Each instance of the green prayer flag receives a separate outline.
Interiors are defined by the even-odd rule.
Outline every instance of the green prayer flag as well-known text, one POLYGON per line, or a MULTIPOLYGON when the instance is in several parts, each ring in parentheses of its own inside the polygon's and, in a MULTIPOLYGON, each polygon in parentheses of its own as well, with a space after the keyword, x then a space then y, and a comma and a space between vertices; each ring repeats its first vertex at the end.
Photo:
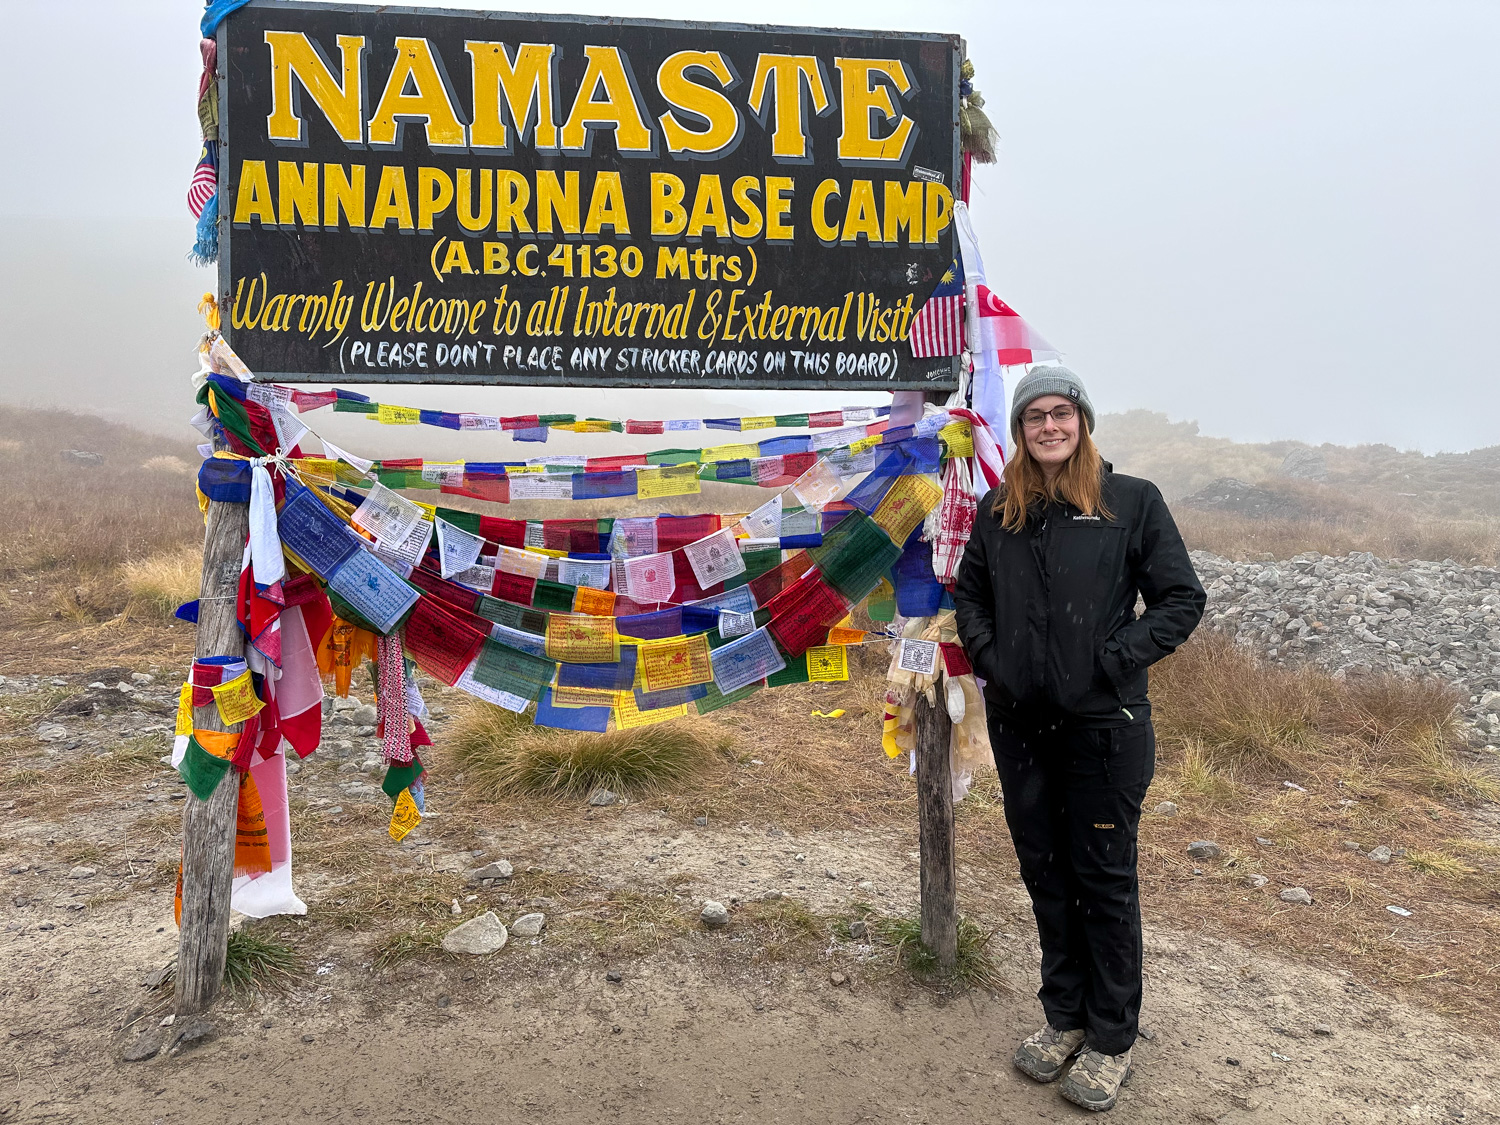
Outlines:
POLYGON ((806 652, 795 658, 783 656, 786 661, 786 667, 768 676, 766 680, 767 686, 772 687, 784 686, 792 684, 810 682, 806 652))
MULTIPOLYGON (((264 456, 268 454, 252 436, 247 413, 243 404, 237 400, 230 394, 221 390, 215 390, 214 399, 218 409, 217 417, 224 428, 245 446, 256 454, 264 456)), ((202 405, 207 406, 209 393, 213 385, 206 382, 197 395, 197 401, 202 405)))
POLYGON ((548 414, 550 415, 539 415, 539 425, 544 427, 549 426, 572 424, 577 420, 576 415, 572 414, 548 414))
POLYGON ((863 512, 855 511, 843 517, 833 530, 825 535, 821 546, 809 550, 825 581, 852 604, 864 599, 901 555, 901 547, 893 543, 885 531, 863 512))
POLYGON ((700 449, 669 449, 650 452, 646 455, 648 464, 653 465, 674 465, 698 462, 701 453, 700 449))
POLYGON ((413 762, 405 765, 390 762, 382 786, 383 791, 394 801, 398 798, 401 792, 406 789, 420 777, 425 768, 414 750, 413 762))
POLYGON ((533 595, 533 608, 566 613, 571 612, 578 587, 537 578, 533 595))
POLYGON ((556 662, 525 653, 488 638, 483 643, 480 655, 473 672, 474 679, 482 685, 535 701, 540 694, 542 687, 551 684, 557 670, 556 662))
POLYGON ((807 428, 810 423, 809 414, 776 415, 775 420, 776 426, 780 428, 807 428))
POLYGON ((774 547, 758 548, 742 552, 742 559, 746 568, 744 572, 725 580, 724 585, 726 590, 746 585, 754 579, 780 565, 781 561, 781 549, 774 547))
POLYGON ((192 793, 200 800, 207 800, 213 793, 231 764, 227 759, 220 758, 208 752, 194 737, 190 737, 187 749, 179 769, 180 774, 192 793))
POLYGON ((363 402, 340 398, 334 402, 334 412, 351 412, 365 414, 378 414, 379 404, 374 402, 363 402))
POLYGON ((548 616, 546 612, 482 594, 475 612, 480 616, 497 624, 538 636, 545 636, 548 616))
POLYGON ((439 507, 436 514, 447 523, 473 535, 479 535, 481 516, 477 513, 468 512, 449 508, 439 507))
POLYGON ((755 681, 727 694, 721 693, 715 684, 711 682, 707 685, 708 694, 694 703, 698 714, 703 715, 722 708, 744 699, 758 691, 765 685, 760 681, 755 681))

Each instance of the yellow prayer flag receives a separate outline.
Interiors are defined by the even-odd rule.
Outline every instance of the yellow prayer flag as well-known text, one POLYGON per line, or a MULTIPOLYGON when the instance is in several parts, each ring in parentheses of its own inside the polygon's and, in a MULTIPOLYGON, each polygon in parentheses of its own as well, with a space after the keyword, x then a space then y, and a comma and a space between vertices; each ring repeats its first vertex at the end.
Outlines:
POLYGON ((596 419, 579 419, 571 423, 554 426, 550 428, 563 429, 578 433, 588 433, 611 432, 612 426, 610 420, 596 419))
POLYGON ((422 818, 409 789, 403 789, 396 800, 388 830, 390 836, 393 840, 400 841, 418 825, 422 818))
POLYGON ((840 646, 854 644, 863 643, 868 635, 866 631, 842 626, 836 626, 830 629, 828 636, 828 644, 840 646))
POLYGON ((639 710, 633 694, 622 693, 614 713, 615 722, 618 729, 632 729, 651 725, 685 716, 689 710, 687 704, 644 711, 639 710))
POLYGON ((938 436, 947 446, 950 456, 968 457, 974 455, 974 447, 971 426, 967 420, 959 419, 940 429, 938 436))
POLYGON ((234 679, 211 688, 221 719, 226 725, 233 725, 245 721, 260 711, 264 704, 255 694, 249 670, 234 679))
POLYGON ((339 462, 335 459, 307 457, 295 459, 292 463, 296 472, 302 475, 315 477, 322 481, 331 482, 338 479, 338 468, 339 462))
POLYGON ((191 736, 193 732, 192 686, 190 682, 185 682, 180 689, 174 729, 174 736, 191 736))
POLYGON ((649 693, 710 682, 713 677, 706 633, 690 637, 672 637, 640 643, 637 664, 644 690, 649 693))
POLYGON ((859 453, 883 444, 883 436, 878 434, 856 440, 850 444, 849 449, 851 453, 859 453))
POLYGON ((436 516, 437 506, 414 500, 410 502, 415 504, 424 511, 422 518, 430 522, 435 522, 436 516))
POLYGON ((545 650, 548 658, 573 663, 612 663, 619 660, 619 647, 613 618, 582 614, 549 613, 547 620, 545 650))
POLYGON ((546 465, 509 465, 505 467, 506 475, 541 474, 546 472, 546 465))
POLYGON ((809 648, 806 653, 809 680, 813 682, 843 681, 849 679, 849 673, 846 649, 842 645, 831 644, 809 648))
POLYGON ((207 752, 213 756, 222 759, 229 759, 233 756, 241 736, 239 732, 219 732, 199 728, 192 731, 192 738, 207 752))
POLYGON ((553 686, 551 700, 554 706, 564 708, 605 707, 616 708, 624 697, 634 698, 631 693, 602 689, 553 686))
POLYGON ((740 418, 741 431, 755 430, 765 428, 774 428, 776 421, 775 416, 756 416, 740 418))
POLYGON ((745 460, 760 457, 759 444, 747 443, 724 445, 702 449, 700 454, 703 464, 735 460, 745 460))
POLYGON ((871 516, 873 521, 884 530, 895 544, 903 544, 914 529, 940 500, 942 495, 941 487, 923 476, 913 474, 897 477, 884 498, 871 516))
POLYGON ((395 425, 415 425, 420 423, 420 409, 380 403, 375 418, 380 424, 395 425))
POLYGON ((665 466, 640 470, 636 472, 637 494, 640 498, 656 498, 679 495, 700 494, 701 486, 697 473, 698 465, 690 463, 676 466, 665 466))

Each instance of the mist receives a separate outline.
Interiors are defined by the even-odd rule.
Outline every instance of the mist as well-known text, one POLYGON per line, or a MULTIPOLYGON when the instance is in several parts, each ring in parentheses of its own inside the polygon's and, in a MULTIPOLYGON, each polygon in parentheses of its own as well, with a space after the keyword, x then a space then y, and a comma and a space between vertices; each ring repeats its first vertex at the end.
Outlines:
MULTIPOLYGON (((1234 439, 1387 444, 1436 453, 1500 444, 1500 387, 1487 324, 1500 293, 1500 116, 1500 73, 1493 64, 1500 9, 1488 4, 1272 3, 825 3, 815 8, 774 0, 757 11, 765 22, 962 33, 1001 138, 999 163, 978 170, 972 206, 992 286, 1065 354, 1103 412, 1146 407, 1234 439)), ((0 402, 83 410, 184 437, 200 322, 194 307, 214 278, 185 259, 193 234, 184 196, 196 157, 197 3, 152 1, 45 5, 7 0, 0 8, 17 49, 0 78, 8 114, 0 126, 8 171, 0 185, 0 402)), ((885 394, 683 391, 574 391, 413 387, 383 391, 390 401, 498 413, 569 410, 618 418, 762 413, 886 401, 885 394)), ((686 2, 616 0, 608 14, 672 18, 729 17, 686 2)), ((377 456, 344 418, 328 435, 377 456)), ((604 13, 603 4, 538 4, 539 10, 604 13)))

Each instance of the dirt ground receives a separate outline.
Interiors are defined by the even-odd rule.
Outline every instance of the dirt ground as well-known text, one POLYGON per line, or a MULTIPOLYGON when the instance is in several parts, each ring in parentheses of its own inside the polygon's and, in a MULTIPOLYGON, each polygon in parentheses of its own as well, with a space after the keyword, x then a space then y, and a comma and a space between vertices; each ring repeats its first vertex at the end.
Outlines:
MULTIPOLYGON (((16 678, 0 686, 8 789, 0 795, 0 1003, 6 1033, 0 1071, 0 1122, 474 1121, 481 1113, 560 1123, 611 1121, 1027 1122, 1087 1117, 1009 1066, 1014 1043, 1038 1026, 1036 934, 1019 883, 990 857, 960 853, 960 906, 988 929, 1003 988, 954 992, 925 987, 895 963, 888 946, 847 936, 851 918, 911 913, 919 896, 915 829, 843 814, 812 823, 770 813, 695 817, 693 802, 645 799, 592 810, 579 801, 480 807, 454 799, 399 846, 383 833, 390 805, 363 764, 371 739, 330 725, 326 745, 292 777, 297 884, 309 916, 251 924, 293 947, 303 965, 288 987, 225 994, 206 1039, 132 1063, 122 1057, 145 1036, 171 1046, 170 989, 150 987, 176 950, 171 908, 184 788, 156 758, 167 749, 175 687, 169 668, 122 693, 130 667, 16 678), (456 917, 466 917, 491 908, 506 922, 532 909, 547 913, 548 928, 489 957, 457 959, 430 947, 456 917), (488 887, 469 884, 469 870, 502 857, 514 864, 515 878, 488 887), (706 897, 730 906, 730 926, 711 933, 694 922, 706 897), (39 742, 40 723, 56 721, 67 736, 39 742)), ((1165 909, 1147 907, 1146 1000, 1134 1079, 1111 1118, 1123 1122, 1355 1122, 1500 1120, 1500 1043, 1370 987, 1348 971, 1184 929, 1165 909)), ((744 775, 777 765, 759 750, 733 764, 744 775)), ((443 805, 450 778, 434 781, 435 807, 443 805)), ((904 782, 894 771, 881 783, 897 794, 904 782)))

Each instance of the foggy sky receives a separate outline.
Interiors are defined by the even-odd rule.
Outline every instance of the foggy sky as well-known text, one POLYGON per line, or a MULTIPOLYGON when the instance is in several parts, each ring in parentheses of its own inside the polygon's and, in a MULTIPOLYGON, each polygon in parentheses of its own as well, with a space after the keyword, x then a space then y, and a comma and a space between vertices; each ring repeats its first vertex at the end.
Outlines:
MULTIPOLYGON (((1492 3, 1120 2, 767 1, 754 9, 667 0, 567 1, 534 10, 959 32, 1002 138, 998 165, 980 170, 972 204, 992 287, 1063 351, 1102 411, 1142 407, 1201 422, 1203 432, 1246 440, 1381 442, 1433 452, 1500 444, 1500 387, 1492 342, 1500 284, 1500 66, 1500 6, 1492 3)), ((195 110, 198 4, 163 0, 0 0, 12 51, 0 73, 0 153, 0 401, 75 407, 183 434, 199 321, 192 308, 214 277, 184 261, 193 231, 183 196, 199 151, 195 110)), ((612 392, 591 402, 590 412, 685 417, 706 401, 716 413, 785 411, 788 392, 657 392, 644 412, 640 392, 612 392)), ((406 388, 392 400, 512 413, 560 407, 557 393, 406 388)), ((799 408, 886 399, 838 393, 796 396, 799 408)))

